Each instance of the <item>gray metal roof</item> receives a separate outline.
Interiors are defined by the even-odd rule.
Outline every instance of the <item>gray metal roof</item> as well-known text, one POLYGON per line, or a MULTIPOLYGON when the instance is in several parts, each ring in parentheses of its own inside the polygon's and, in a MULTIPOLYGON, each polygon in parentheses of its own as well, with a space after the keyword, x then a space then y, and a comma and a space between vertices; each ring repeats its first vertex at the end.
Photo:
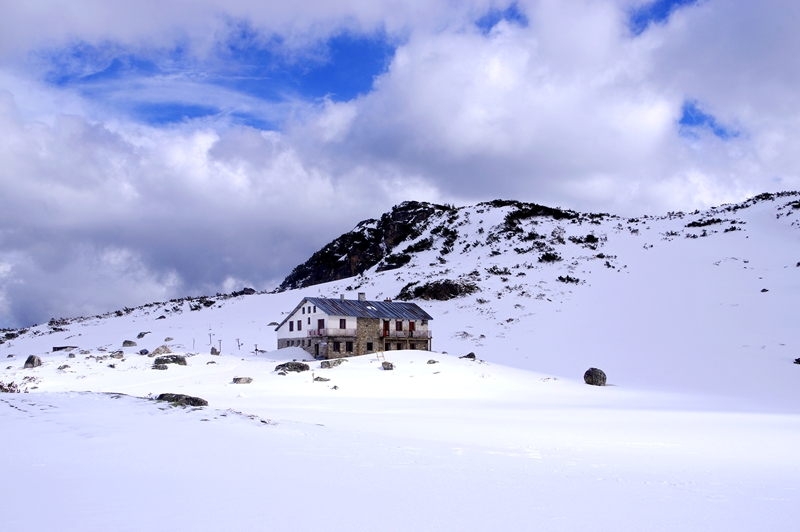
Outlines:
POLYGON ((415 303, 379 301, 370 301, 348 300, 309 297, 303 299, 287 317, 276 327, 276 331, 301 307, 307 302, 315 306, 323 312, 329 315, 384 319, 432 320, 432 317, 415 303))

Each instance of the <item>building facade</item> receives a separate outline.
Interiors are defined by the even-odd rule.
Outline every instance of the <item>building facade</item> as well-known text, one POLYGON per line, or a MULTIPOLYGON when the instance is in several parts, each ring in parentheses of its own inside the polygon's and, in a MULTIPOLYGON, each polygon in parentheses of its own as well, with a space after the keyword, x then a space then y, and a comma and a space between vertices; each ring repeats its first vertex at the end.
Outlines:
POLYGON ((405 349, 432 350, 432 336, 429 327, 430 315, 414 303, 383 301, 367 301, 364 293, 359 293, 358 300, 319 298, 305 298, 277 327, 279 349, 292 346, 301 347, 315 358, 324 359, 356 356, 374 352, 405 349))

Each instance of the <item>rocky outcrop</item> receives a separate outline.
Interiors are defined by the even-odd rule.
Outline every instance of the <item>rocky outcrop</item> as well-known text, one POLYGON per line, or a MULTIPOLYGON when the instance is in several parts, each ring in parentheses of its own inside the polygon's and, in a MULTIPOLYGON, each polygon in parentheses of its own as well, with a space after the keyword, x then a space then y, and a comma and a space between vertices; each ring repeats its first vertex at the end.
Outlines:
POLYGON ((276 366, 275 371, 282 372, 299 372, 311 370, 308 364, 292 361, 294 362, 287 362, 276 366))
POLYGON ((208 401, 201 398, 182 394, 166 393, 162 393, 155 399, 158 401, 168 402, 175 406, 194 406, 192 407, 208 406, 208 401))
POLYGON ((156 358, 153 365, 168 364, 174 364, 186 366, 187 365, 185 356, 180 355, 169 355, 156 358))
MULTIPOLYGON (((360 222, 354 230, 339 237, 312 255, 309 260, 295 268, 279 287, 278 291, 300 288, 356 276, 377 264, 391 253, 402 242, 419 236, 430 218, 436 213, 450 211, 450 207, 422 202, 409 201, 394 207, 391 212, 385 214, 378 220, 371 219, 360 222)), ((392 269, 391 264, 382 269, 392 269)))
POLYGON ((407 301, 414 299, 445 301, 477 292, 481 289, 473 282, 462 280, 453 281, 445 278, 445 280, 430 282, 421 285, 417 282, 411 282, 403 287, 395 299, 402 301, 407 301))
POLYGON ((605 373, 601 370, 597 368, 589 368, 584 375, 584 380, 586 384, 598 386, 605 386, 607 377, 605 373))

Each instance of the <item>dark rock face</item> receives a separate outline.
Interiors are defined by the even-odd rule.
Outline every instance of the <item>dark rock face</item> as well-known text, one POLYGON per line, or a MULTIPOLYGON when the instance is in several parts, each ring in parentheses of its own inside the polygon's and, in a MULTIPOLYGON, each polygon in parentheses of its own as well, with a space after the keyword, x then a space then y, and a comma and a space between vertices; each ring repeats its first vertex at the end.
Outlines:
POLYGON ((34 355, 30 355, 26 360, 24 367, 26 369, 30 368, 34 368, 42 365, 42 361, 39 356, 34 355))
POLYGON ((418 282, 413 282, 408 284, 402 288, 396 299, 402 301, 407 301, 414 299, 445 301, 465 295, 471 294, 479 291, 479 287, 474 283, 466 281, 453 281, 445 278, 445 280, 426 283, 418 286, 418 282))
POLYGON ((166 356, 155 358, 154 365, 167 364, 174 364, 186 366, 187 365, 185 357, 181 355, 168 355, 166 356))
POLYGON ((234 377, 233 379, 233 383, 236 384, 249 384, 253 382, 253 379, 250 377, 234 377))
POLYGON ((393 364, 392 363, 387 361, 383 361, 382 364, 382 369, 385 370, 393 370, 394 368, 393 364))
POLYGON ((122 347, 133 347, 137 346, 137 343, 134 341, 130 340, 126 340, 122 342, 122 347))
POLYGON ((380 220, 365 220, 358 224, 354 230, 339 237, 312 255, 309 260, 295 268, 279 287, 278 291, 300 288, 356 276, 377 264, 388 255, 402 242, 418 236, 431 216, 438 212, 448 211, 448 207, 422 202, 409 201, 394 207, 391 212, 384 214, 380 220))
POLYGON ((276 366, 275 371, 282 372, 299 372, 311 370, 308 364, 297 362, 287 362, 276 366))
POLYGON ((459 357, 461 359, 465 359, 476 360, 476 355, 472 352, 471 352, 466 355, 459 357))
POLYGON ((190 396, 182 394, 164 393, 158 396, 155 400, 172 403, 175 406, 192 406, 197 407, 204 406, 208 406, 208 402, 202 398, 190 396))
POLYGON ((334 360, 330 360, 322 361, 320 365, 321 370, 322 369, 327 369, 331 368, 336 367, 342 364, 342 362, 346 360, 344 359, 336 359, 334 360))
POLYGON ((606 374, 602 370, 595 368, 589 368, 584 375, 584 380, 586 384, 600 386, 606 386, 606 374))

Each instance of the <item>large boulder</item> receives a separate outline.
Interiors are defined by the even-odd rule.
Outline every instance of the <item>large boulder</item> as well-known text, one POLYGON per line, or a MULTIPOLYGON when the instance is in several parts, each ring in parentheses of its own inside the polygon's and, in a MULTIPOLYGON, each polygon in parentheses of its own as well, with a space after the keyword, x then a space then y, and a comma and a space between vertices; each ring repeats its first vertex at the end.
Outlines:
POLYGON ((145 337, 146 334, 150 334, 150 331, 146 331, 138 333, 137 338, 137 339, 141 339, 145 337))
POLYGON ((472 352, 471 352, 466 355, 460 357, 458 358, 465 359, 476 360, 476 355, 472 352))
POLYGON ((34 368, 42 365, 42 361, 39 356, 34 355, 30 355, 26 360, 25 365, 24 363, 24 368, 34 368))
POLYGON ((124 340, 122 344, 122 347, 133 347, 137 346, 137 343, 135 341, 129 340, 124 340))
POLYGON ((339 366, 343 361, 344 363, 345 359, 339 359, 322 361, 320 365, 321 370, 322 369, 327 369, 339 366))
POLYGON ((586 384, 598 386, 606 386, 606 374, 602 370, 595 368, 589 368, 584 375, 584 380, 586 384))
POLYGON ((174 364, 186 366, 187 365, 185 356, 180 355, 169 355, 156 358, 153 365, 166 364, 174 364))
POLYGON ((149 357, 152 357, 164 354, 167 354, 172 352, 170 348, 165 345, 158 347, 148 354, 149 357))
POLYGON ((276 366, 275 371, 294 372, 299 372, 311 370, 308 364, 292 361, 294 362, 287 362, 276 366))
POLYGON ((393 370, 394 368, 393 364, 392 363, 387 361, 383 361, 382 364, 382 369, 385 370, 393 370))
POLYGON ((166 393, 162 393, 155 399, 158 401, 162 401, 171 403, 175 406, 193 406, 197 407, 202 406, 208 406, 208 402, 202 398, 190 396, 182 394, 166 393))

